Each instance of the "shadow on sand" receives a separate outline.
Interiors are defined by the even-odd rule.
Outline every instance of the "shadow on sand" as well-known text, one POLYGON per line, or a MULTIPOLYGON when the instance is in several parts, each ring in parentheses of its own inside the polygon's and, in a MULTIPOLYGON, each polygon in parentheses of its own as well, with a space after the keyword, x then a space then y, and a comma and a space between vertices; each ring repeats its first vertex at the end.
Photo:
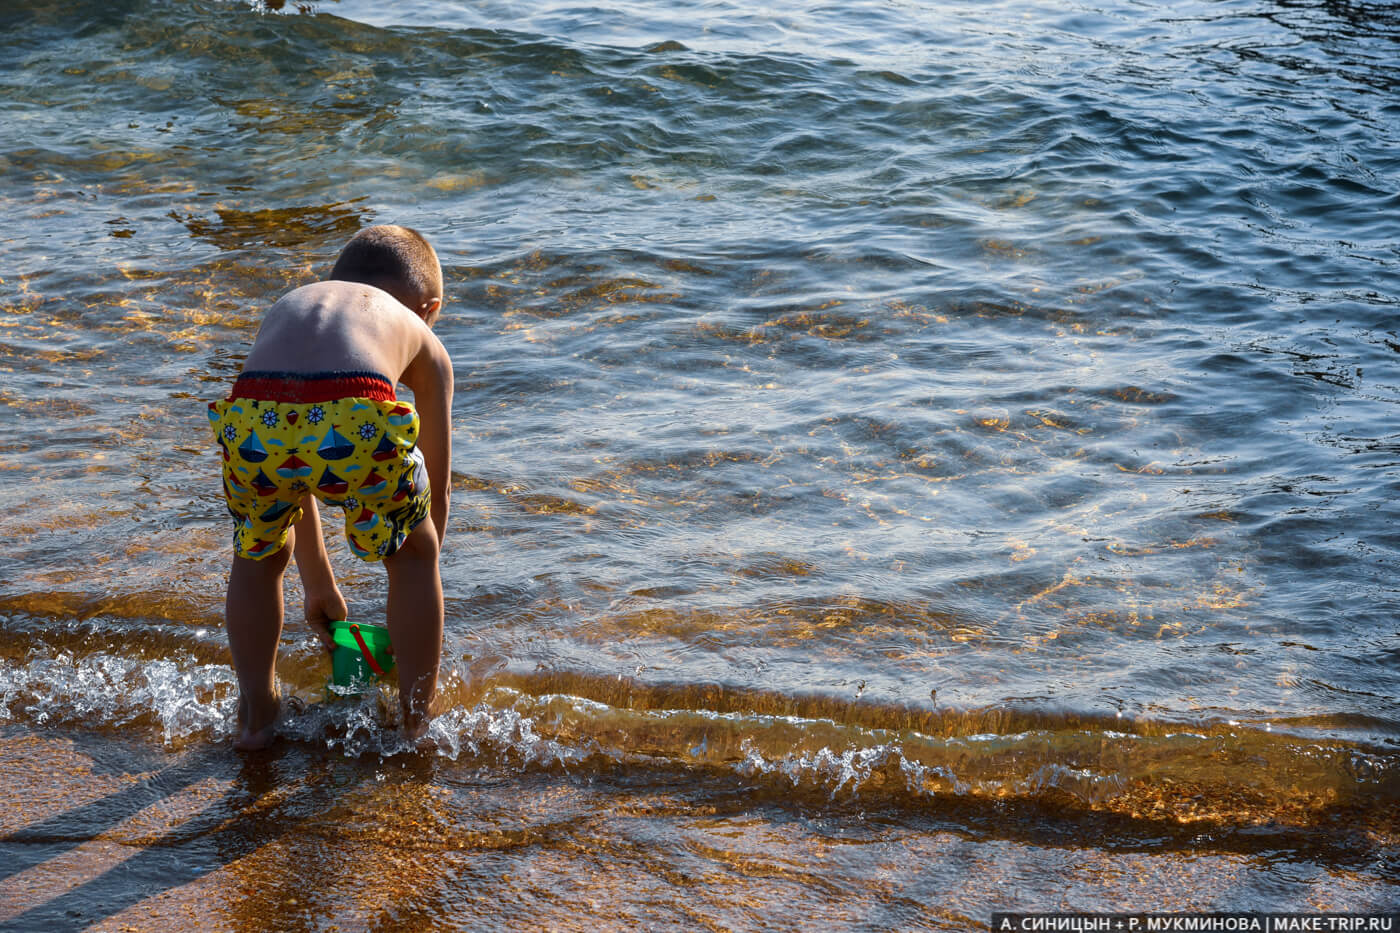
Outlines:
MULTIPOLYGON (((189 816, 179 816, 175 828, 135 844, 139 850, 91 878, 32 906, 1 924, 0 930, 39 931, 85 928, 115 915, 149 898, 193 882, 252 853, 325 813, 337 798, 368 778, 368 770, 316 757, 284 742, 265 754, 240 756, 226 746, 196 750, 124 789, 27 826, 0 839, 0 882, 8 882, 26 871, 63 873, 63 857, 106 835, 150 807, 172 806, 173 800, 201 781, 232 782, 222 795, 189 816)), ((146 771, 140 754, 132 753, 120 765, 110 766, 110 743, 105 743, 109 770, 134 774, 146 771)))

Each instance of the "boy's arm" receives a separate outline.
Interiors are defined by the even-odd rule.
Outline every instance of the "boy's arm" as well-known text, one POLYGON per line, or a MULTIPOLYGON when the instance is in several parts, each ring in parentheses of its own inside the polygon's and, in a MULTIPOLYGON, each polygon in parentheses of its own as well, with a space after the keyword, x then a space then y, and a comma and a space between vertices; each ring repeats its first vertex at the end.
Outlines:
POLYGON ((451 495, 451 413, 453 390, 453 373, 451 361, 444 347, 435 337, 429 334, 419 355, 404 374, 403 380, 414 392, 415 406, 419 414, 420 428, 417 445, 423 454, 431 491, 431 515, 440 546, 445 538, 451 495))
POLYGON ((305 618, 328 651, 332 648, 328 625, 330 621, 346 619, 348 607, 336 584, 322 534, 317 501, 313 495, 307 494, 302 501, 303 514, 294 527, 293 553, 305 592, 305 618))

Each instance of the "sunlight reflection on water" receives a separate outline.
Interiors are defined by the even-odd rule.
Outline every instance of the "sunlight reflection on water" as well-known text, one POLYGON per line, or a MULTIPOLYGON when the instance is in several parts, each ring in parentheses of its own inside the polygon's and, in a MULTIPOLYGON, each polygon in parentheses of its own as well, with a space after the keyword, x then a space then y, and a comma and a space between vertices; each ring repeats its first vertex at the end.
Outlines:
MULTIPOLYGON (((0 144, 0 199, 11 217, 0 299, 0 717, 12 727, 141 737, 178 755, 225 737, 232 690, 220 629, 228 531, 201 406, 227 390, 267 303, 321 273, 352 231, 381 220, 413 223, 440 247, 450 303, 438 329, 456 364, 454 511, 443 568, 448 610, 443 713, 429 786, 507 811, 526 785, 589 815, 617 867, 631 838, 604 810, 655 807, 639 838, 680 826, 712 872, 836 846, 813 822, 785 843, 783 814, 884 808, 898 845, 1051 880, 1064 863, 1027 871, 1019 847, 1086 837, 1111 870, 1196 879, 1186 857, 1130 867, 1120 848, 1224 838, 1206 878, 1256 871, 1233 903, 1263 907, 1303 899, 1311 880, 1269 895, 1269 873, 1231 860, 1270 847, 1297 854, 1327 887, 1358 865, 1340 902, 1367 905, 1392 850, 1400 687, 1388 504, 1395 487, 1397 160, 1393 12, 1377 4, 971 5, 513 5, 470 3, 152 6, 134 1, 5 12, 0 75, 14 132, 0 144), (707 828, 659 802, 677 783, 741 841, 717 854, 707 828), (969 853, 926 821, 1002 835, 969 853), (762 831, 736 826, 739 800, 764 811, 762 831), (489 774, 492 792, 462 790, 465 774, 489 774)), ((278 670, 288 691, 313 705, 286 724, 287 762, 324 750, 366 781, 381 753, 408 769, 377 707, 321 708, 322 661, 293 622, 278 670)), ((383 578, 332 544, 355 618, 382 613, 383 578)), ((1121 904, 1085 871, 1075 891, 1084 904, 1121 904)), ((959 925, 903 905, 890 925, 959 925)), ((374 819, 350 804, 349 824, 368 834, 374 819)))

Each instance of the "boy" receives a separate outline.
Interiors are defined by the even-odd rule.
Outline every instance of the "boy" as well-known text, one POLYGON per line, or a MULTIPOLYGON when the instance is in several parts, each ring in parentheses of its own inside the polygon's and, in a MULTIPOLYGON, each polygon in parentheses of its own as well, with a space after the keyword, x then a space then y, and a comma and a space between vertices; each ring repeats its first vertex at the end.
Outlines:
POLYGON ((282 580, 290 555, 295 557, 306 595, 305 616, 329 650, 328 621, 347 618, 347 605, 337 587, 322 538, 316 499, 344 510, 346 538, 359 558, 384 561, 388 576, 387 622, 395 652, 405 735, 414 740, 427 730, 440 660, 444 613, 438 563, 450 500, 452 363, 431 329, 442 308, 442 273, 434 249, 414 230, 396 226, 377 226, 361 231, 344 247, 328 280, 301 287, 282 297, 267 313, 228 400, 209 404, 212 429, 222 450, 225 497, 235 519, 234 554, 226 601, 226 625, 239 690, 237 750, 260 750, 272 741, 279 707, 274 668, 283 619, 282 580), (396 381, 412 388, 417 409, 394 398, 396 381))

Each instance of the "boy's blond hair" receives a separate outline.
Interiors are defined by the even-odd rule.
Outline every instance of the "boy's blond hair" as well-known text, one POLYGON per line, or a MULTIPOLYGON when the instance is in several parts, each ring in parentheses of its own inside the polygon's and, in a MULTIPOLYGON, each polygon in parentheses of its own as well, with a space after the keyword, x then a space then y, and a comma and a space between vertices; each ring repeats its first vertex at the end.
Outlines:
POLYGON ((394 225, 377 225, 362 230, 349 241, 341 252, 331 272, 331 279, 371 285, 390 293, 402 304, 415 311, 433 299, 442 297, 442 280, 440 263, 432 247, 421 234, 411 228, 394 225))

